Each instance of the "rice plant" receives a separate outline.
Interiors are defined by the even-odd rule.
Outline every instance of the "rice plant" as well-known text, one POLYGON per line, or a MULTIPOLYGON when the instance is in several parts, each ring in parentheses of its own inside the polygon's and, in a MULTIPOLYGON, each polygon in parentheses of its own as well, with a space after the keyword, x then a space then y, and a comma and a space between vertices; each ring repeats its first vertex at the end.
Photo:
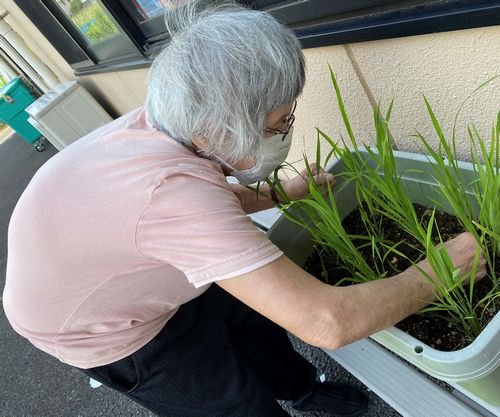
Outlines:
MULTIPOLYGON (((378 211, 386 217, 397 223, 408 233, 418 240, 433 272, 433 277, 424 274, 434 288, 437 298, 425 311, 445 311, 449 317, 451 322, 459 327, 469 339, 475 338, 481 332, 481 312, 477 309, 485 299, 477 303, 472 298, 479 249, 476 258, 476 265, 466 280, 468 288, 463 284, 463 280, 458 269, 454 267, 452 260, 442 243, 440 247, 436 248, 432 239, 434 232, 439 230, 434 222, 435 214, 434 208, 427 226, 418 218, 412 202, 405 191, 398 173, 392 148, 390 143, 386 120, 382 117, 379 110, 375 108, 376 148, 377 152, 367 148, 368 153, 377 163, 377 169, 367 168, 367 180, 370 184, 370 190, 374 190, 371 196, 378 207, 378 211)), ((392 108, 392 101, 389 112, 392 108)))
MULTIPOLYGON (((334 73, 330 67, 330 75, 343 121, 348 135, 348 140, 341 136, 338 144, 321 130, 317 129, 316 163, 321 166, 320 137, 331 145, 326 161, 333 157, 341 159, 345 167, 340 187, 353 185, 360 208, 361 217, 367 228, 368 236, 350 236, 343 227, 341 217, 335 201, 335 193, 329 185, 326 192, 316 186, 308 160, 304 157, 310 183, 310 195, 299 201, 289 202, 275 172, 275 181, 270 183, 286 203, 282 206, 284 215, 290 220, 306 228, 317 243, 326 248, 325 252, 337 256, 341 265, 350 271, 351 276, 344 279, 353 282, 362 282, 387 276, 382 266, 388 255, 394 253, 404 257, 398 250, 399 242, 386 242, 376 219, 382 216, 394 222, 419 242, 421 257, 426 256, 432 269, 432 276, 424 274, 433 286, 437 299, 424 312, 446 311, 452 323, 458 326, 471 339, 481 332, 482 313, 499 295, 496 286, 478 302, 473 299, 474 280, 479 252, 476 257, 475 265, 467 278, 462 277, 442 243, 437 248, 431 237, 437 232, 434 207, 428 223, 418 217, 411 200, 404 188, 402 177, 398 169, 391 144, 388 125, 393 108, 393 101, 384 117, 379 108, 374 108, 374 120, 376 139, 374 148, 365 147, 371 162, 364 156, 355 137, 334 73), (361 254, 360 250, 367 247, 371 249, 373 268, 361 254)), ((455 142, 455 126, 452 141, 448 142, 428 100, 423 98, 439 141, 439 148, 436 152, 421 134, 416 132, 428 152, 439 192, 453 209, 457 217, 467 230, 473 233, 480 246, 485 249, 486 234, 495 243, 498 252, 500 238, 500 200, 499 151, 500 113, 492 135, 490 150, 484 146, 484 142, 474 127, 468 130, 474 150, 474 164, 478 178, 475 184, 467 184, 461 177, 455 142), (480 205, 480 216, 475 218, 470 196, 474 196, 480 205), (479 158, 487 161, 485 165, 478 164, 479 158)), ((493 268, 493 261, 489 258, 489 265, 493 268)), ((412 260, 415 265, 421 258, 412 260)))
POLYGON ((473 297, 473 293, 480 251, 480 247, 478 247, 471 271, 465 277, 460 275, 460 271, 455 267, 451 258, 444 246, 440 235, 439 237, 440 245, 436 247, 432 239, 434 229, 439 230, 435 224, 435 210, 433 210, 427 228, 425 242, 427 259, 435 276, 433 278, 420 268, 421 273, 425 276, 434 288, 436 299, 430 306, 421 310, 421 313, 441 311, 447 314, 451 322, 461 329, 468 339, 471 340, 478 336, 481 331, 481 314, 479 311, 479 307, 486 299, 475 302, 473 297), (468 286, 463 285, 466 281, 468 286))
MULTIPOLYGON (((371 268, 354 243, 353 239, 365 240, 373 244, 373 237, 348 235, 342 224, 342 218, 337 207, 331 186, 327 183, 327 190, 321 189, 316 182, 307 157, 305 154, 304 159, 308 178, 310 195, 302 200, 291 201, 287 195, 278 178, 278 169, 274 175, 274 181, 268 183, 275 188, 281 200, 286 202, 281 206, 284 216, 292 222, 308 230, 317 244, 323 249, 327 256, 333 256, 337 258, 341 267, 349 272, 349 276, 344 277, 342 281, 335 284, 340 284, 345 281, 357 283, 373 280, 385 275, 383 271, 371 268)), ((316 159, 317 166, 321 166, 321 156, 320 145, 318 136, 316 159)))
MULTIPOLYGON (((478 223, 483 226, 482 231, 488 235, 491 241, 491 250, 493 259, 500 254, 500 210, 500 177, 499 173, 500 169, 500 111, 497 116, 496 126, 492 128, 490 147, 488 151, 484 141, 474 126, 469 127, 468 131, 471 142, 471 152, 473 156, 473 164, 477 180, 475 186, 475 198, 480 208, 479 210, 478 223)), ((493 276, 495 276, 493 267, 493 276)))
POLYGON ((498 176, 500 165, 499 151, 500 113, 498 114, 496 124, 492 129, 490 148, 486 147, 486 142, 481 136, 473 125, 467 129, 471 145, 470 149, 476 180, 468 181, 460 176, 460 162, 457 154, 456 137, 456 127, 458 116, 465 103, 479 91, 499 77, 495 76, 483 83, 477 88, 464 100, 455 116, 451 140, 446 139, 441 126, 428 100, 424 97, 426 107, 438 139, 438 149, 434 150, 427 139, 417 131, 416 136, 426 151, 434 173, 434 177, 438 184, 441 198, 435 200, 436 204, 446 211, 450 209, 467 231, 471 233, 482 248, 491 272, 490 277, 496 287, 498 281, 495 271, 495 259, 498 253, 500 242, 492 236, 500 233, 500 202, 498 198, 500 190, 500 180, 498 176), (474 201, 479 209, 478 214, 473 205, 474 201), (478 228, 477 223, 483 226, 478 228), (489 234, 489 239, 484 238, 489 234))
MULTIPOLYGON (((423 243, 425 239, 425 231, 421 226, 411 201, 407 195, 401 183, 401 175, 398 175, 388 127, 393 107, 392 100, 384 118, 379 107, 374 109, 374 123, 376 135, 376 152, 365 145, 365 148, 372 160, 377 163, 374 169, 370 164, 359 162, 365 160, 362 156, 349 119, 335 75, 329 65, 331 81, 334 88, 340 112, 350 140, 351 149, 340 150, 327 136, 321 132, 323 137, 334 147, 334 152, 348 167, 347 174, 352 180, 356 181, 358 200, 360 204, 364 202, 368 209, 367 219, 374 219, 379 215, 387 217, 402 226, 405 231, 423 243)), ((342 142, 347 149, 346 142, 342 138, 342 142)), ((373 225, 367 227, 373 230, 373 225)))

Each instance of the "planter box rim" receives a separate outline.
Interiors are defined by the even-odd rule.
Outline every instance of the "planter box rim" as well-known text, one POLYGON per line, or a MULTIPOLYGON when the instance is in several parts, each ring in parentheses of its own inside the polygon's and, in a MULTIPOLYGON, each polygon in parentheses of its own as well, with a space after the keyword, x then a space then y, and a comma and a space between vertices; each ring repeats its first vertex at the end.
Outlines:
MULTIPOLYGON (((433 348, 395 327, 384 330, 371 336, 374 340, 427 373, 441 380, 458 383, 488 402, 494 404, 498 402, 498 391, 500 387, 500 349, 500 315, 498 312, 477 338, 469 345, 459 350, 450 352, 442 351, 433 348), (417 346, 423 349, 414 350, 417 346)), ((422 199, 428 199, 433 189, 437 187, 430 161, 427 155, 394 150, 398 173, 407 172, 401 177, 404 184, 410 191, 412 201, 418 202, 413 198, 417 195, 422 199)), ((312 242, 310 236, 306 230, 292 223, 282 216, 268 231, 269 237, 287 255, 301 267, 312 250, 312 242)), ((354 193, 349 190, 350 185, 341 186, 342 179, 340 175, 338 186, 334 188, 334 193, 346 193, 341 197, 336 199, 339 210, 348 213, 354 202, 349 200, 355 199, 354 193)), ((460 176, 467 182, 475 175, 472 162, 459 161, 460 176)), ((344 168, 342 159, 337 159, 330 162, 326 170, 338 176, 344 168)), ((367 149, 363 147, 358 147, 362 158, 371 159, 367 149)))

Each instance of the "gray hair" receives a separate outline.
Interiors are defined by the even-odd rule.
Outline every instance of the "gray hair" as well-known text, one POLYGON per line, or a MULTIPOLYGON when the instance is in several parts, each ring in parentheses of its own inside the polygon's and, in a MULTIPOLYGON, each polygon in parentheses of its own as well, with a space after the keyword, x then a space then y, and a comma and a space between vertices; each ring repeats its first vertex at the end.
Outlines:
POLYGON ((291 103, 301 94, 305 81, 305 64, 300 44, 293 32, 278 22, 269 14, 252 10, 233 4, 205 5, 200 8, 200 2, 189 1, 185 6, 175 8, 166 13, 166 24, 172 38, 155 60, 150 70, 145 108, 149 119, 156 127, 188 146, 192 145, 191 138, 198 136, 207 141, 206 156, 217 154, 224 157, 229 163, 248 158, 258 160, 266 113, 291 103))

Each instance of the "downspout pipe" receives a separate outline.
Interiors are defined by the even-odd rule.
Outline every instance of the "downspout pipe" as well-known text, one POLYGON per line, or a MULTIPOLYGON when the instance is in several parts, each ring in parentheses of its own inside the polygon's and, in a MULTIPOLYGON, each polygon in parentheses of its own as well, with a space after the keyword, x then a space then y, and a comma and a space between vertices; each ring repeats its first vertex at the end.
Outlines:
POLYGON ((17 75, 3 59, 0 55, 0 73, 6 77, 7 81, 9 81, 16 77, 17 77, 17 75))
POLYGON ((0 46, 32 80, 42 91, 46 92, 56 86, 59 82, 55 75, 39 57, 34 54, 17 32, 15 32, 5 18, 9 13, 6 11, 0 15, 0 46))

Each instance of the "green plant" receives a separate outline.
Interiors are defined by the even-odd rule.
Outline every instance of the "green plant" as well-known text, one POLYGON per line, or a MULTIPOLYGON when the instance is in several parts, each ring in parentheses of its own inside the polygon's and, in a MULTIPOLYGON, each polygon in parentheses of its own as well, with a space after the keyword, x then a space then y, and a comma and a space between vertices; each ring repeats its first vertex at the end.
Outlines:
MULTIPOLYGON (((388 125, 392 111, 393 105, 392 100, 385 118, 378 107, 374 109, 374 123, 376 134, 376 152, 368 147, 365 147, 370 156, 376 163, 375 167, 362 162, 363 158, 360 153, 356 138, 355 138, 335 75, 330 67, 330 74, 343 120, 350 139, 350 143, 354 152, 348 150, 340 151, 330 138, 323 134, 324 138, 333 146, 334 152, 342 160, 346 159, 350 168, 346 174, 357 183, 357 193, 360 206, 364 203, 367 205, 369 213, 365 218, 374 219, 377 213, 389 218, 398 224, 408 233, 422 243, 425 239, 425 230, 421 225, 410 199, 407 195, 401 183, 401 176, 397 174, 397 170, 389 133, 388 125)), ((342 140, 344 146, 346 141, 342 140)))
MULTIPOLYGON (((332 156, 340 157, 346 166, 344 186, 354 183, 365 226, 372 232, 369 236, 349 235, 342 226, 342 218, 338 212, 332 191, 329 186, 326 195, 316 185, 307 157, 304 158, 310 183, 310 197, 295 202, 291 202, 284 206, 284 215, 292 221, 306 228, 314 238, 316 242, 340 260, 342 267, 350 271, 352 276, 345 278, 341 281, 362 282, 378 279, 387 275, 381 266, 392 252, 404 257, 397 249, 399 242, 390 244, 383 239, 378 228, 373 226, 377 215, 384 212, 381 207, 392 209, 399 200, 401 189, 397 181, 389 183, 377 174, 376 170, 367 165, 358 152, 352 153, 341 148, 330 139, 325 133, 317 129, 316 166, 326 165, 332 156), (320 136, 327 140, 332 147, 325 161, 321 161, 320 136), (370 245, 374 270, 368 264, 359 251, 366 245, 370 245), (353 239, 366 242, 357 248, 353 243, 353 239), (393 203, 384 205, 385 198, 392 196, 393 203), (386 186, 393 188, 387 193, 386 186), (368 209, 364 210, 365 205, 368 209)), ((357 145, 334 74, 330 69, 344 123, 354 149, 358 151, 357 145)), ((379 147, 385 147, 384 139, 388 137, 387 124, 377 109, 374 114, 379 147)), ((391 173, 395 172, 394 155, 385 153, 389 158, 381 159, 381 163, 387 172, 387 178, 392 178, 391 173)), ((398 207, 401 214, 414 213, 415 220, 406 223, 418 224, 411 201, 403 200, 403 205, 398 207)), ((283 200, 289 201, 280 184, 275 173, 275 181, 270 184, 276 187, 283 200)), ((390 117, 392 103, 386 116, 390 117)))
POLYGON ((326 197, 318 188, 316 184, 308 162, 305 158, 308 175, 311 180, 310 185, 310 197, 301 200, 291 201, 283 207, 283 213, 291 221, 304 227, 310 232, 317 244, 326 250, 327 255, 335 255, 345 269, 351 272, 349 276, 343 279, 353 282, 363 282, 377 279, 381 271, 373 271, 352 241, 354 238, 367 240, 370 238, 349 235, 345 230, 342 224, 342 218, 337 208, 331 187, 328 185, 326 197))
POLYGON ((471 145, 471 156, 476 178, 472 180, 461 178, 456 143, 456 128, 458 116, 465 103, 476 93, 500 76, 495 76, 483 83, 470 94, 462 103, 455 116, 451 140, 447 140, 432 108, 428 100, 424 97, 427 110, 438 138, 438 149, 434 150, 427 139, 417 131, 416 136, 424 147, 428 154, 428 158, 439 186, 440 193, 445 199, 436 199, 436 204, 441 206, 443 210, 447 211, 451 210, 468 232, 472 233, 478 243, 483 248, 491 274, 491 278, 496 286, 498 282, 495 271, 495 258, 500 246, 500 241, 493 236, 500 233, 500 202, 498 198, 500 190, 500 180, 498 176, 500 165, 499 150, 500 112, 497 117, 496 126, 493 126, 489 150, 486 145, 486 141, 481 137, 474 125, 467 127, 471 145), (490 240, 485 239, 486 234, 490 236, 490 240), (444 200, 446 204, 439 203, 444 200))
POLYGON ((480 333, 480 315, 477 308, 484 300, 478 303, 473 300, 472 295, 475 271, 473 270, 468 280, 469 292, 463 285, 463 277, 459 276, 459 271, 455 268, 451 259, 441 242, 441 246, 436 248, 432 239, 434 230, 438 230, 434 223, 435 209, 432 210, 431 217, 426 226, 417 216, 412 202, 406 193, 401 182, 401 175, 398 175, 388 129, 388 121, 392 108, 392 101, 385 119, 377 107, 374 112, 376 135, 376 152, 367 147, 367 152, 377 164, 376 168, 367 167, 365 182, 369 184, 369 195, 376 204, 379 213, 397 223, 409 234, 419 241, 433 271, 434 278, 426 274, 427 279, 434 286, 437 299, 426 311, 444 311, 449 315, 451 322, 460 327, 468 338, 472 339, 480 333))
POLYGON ((82 10, 84 6, 83 5, 81 1, 82 0, 71 0, 69 7, 70 14, 73 15, 77 14, 78 12, 82 10))
POLYGON ((491 248, 493 258, 500 253, 500 214, 500 177, 499 173, 500 169, 500 111, 497 116, 497 122, 492 131, 490 144, 490 148, 488 151, 484 141, 474 126, 468 130, 472 145, 473 165, 478 179, 475 188, 475 197, 477 202, 480 207, 479 214, 479 224, 483 226, 482 231, 488 235, 492 241, 491 248))
POLYGON ((438 311, 445 312, 448 316, 450 321, 462 331, 469 340, 473 340, 481 331, 481 318, 483 310, 481 308, 485 302, 492 301, 491 296, 487 296, 477 302, 474 300, 473 293, 475 278, 480 251, 479 246, 470 273, 465 277, 459 275, 459 271, 454 266, 453 261, 444 247, 441 237, 439 235, 440 243, 439 247, 435 246, 432 238, 435 214, 435 210, 433 210, 427 229, 425 244, 427 259, 431 267, 434 274, 434 278, 428 275, 426 272, 419 268, 421 272, 428 280, 433 285, 437 299, 431 303, 431 306, 423 309, 421 313, 438 311), (468 289, 463 283, 467 281, 468 289))
MULTIPOLYGON (((325 165, 333 157, 341 159, 345 169, 342 178, 338 178, 337 188, 354 187, 368 236, 349 235, 344 229, 341 216, 335 202, 335 189, 321 190, 315 183, 307 157, 304 157, 310 183, 310 195, 301 200, 284 204, 282 208, 285 216, 308 230, 327 256, 333 256, 353 275, 340 281, 362 282, 387 276, 382 266, 390 253, 405 257, 398 250, 399 242, 389 242, 384 239, 377 221, 382 216, 395 222, 418 242, 421 257, 413 260, 414 265, 425 255, 432 270, 432 277, 422 271, 434 288, 438 299, 422 312, 446 312, 451 323, 459 328, 470 339, 476 337, 481 330, 483 314, 499 296, 497 279, 494 273, 494 257, 499 248, 500 236, 500 193, 499 158, 500 112, 492 132, 491 144, 489 150, 473 125, 469 130, 473 158, 477 179, 468 184, 460 175, 460 163, 457 156, 455 137, 456 118, 451 142, 447 141, 428 99, 423 98, 438 138, 439 150, 434 150, 427 140, 417 131, 417 136, 427 150, 438 185, 434 202, 438 201, 439 193, 447 202, 445 210, 451 209, 466 229, 473 233, 484 253, 488 251, 487 240, 494 242, 493 256, 487 256, 493 287, 480 301, 473 298, 474 281, 479 253, 478 249, 474 267, 467 277, 460 276, 444 246, 435 221, 435 209, 432 208, 429 221, 418 217, 411 200, 405 191, 404 174, 398 174, 388 126, 393 107, 392 101, 384 117, 378 107, 374 109, 374 122, 376 137, 375 148, 364 147, 372 162, 368 162, 361 152, 350 122, 335 75, 330 67, 330 75, 349 140, 339 137, 341 146, 317 128, 316 163, 325 165), (325 161, 321 161, 320 138, 326 140, 332 148, 325 161), (365 247, 371 247, 372 261, 370 265, 359 252, 365 247), (432 236, 438 234, 440 245, 436 247, 432 236), (474 197, 479 208, 479 215, 475 216, 474 197)), ((284 201, 288 198, 275 173, 275 181, 270 182, 284 201)))
POLYGON ((90 42, 98 42, 118 33, 118 29, 98 3, 94 3, 83 7, 76 13, 72 15, 72 19, 81 30, 85 36, 89 39, 90 42))

